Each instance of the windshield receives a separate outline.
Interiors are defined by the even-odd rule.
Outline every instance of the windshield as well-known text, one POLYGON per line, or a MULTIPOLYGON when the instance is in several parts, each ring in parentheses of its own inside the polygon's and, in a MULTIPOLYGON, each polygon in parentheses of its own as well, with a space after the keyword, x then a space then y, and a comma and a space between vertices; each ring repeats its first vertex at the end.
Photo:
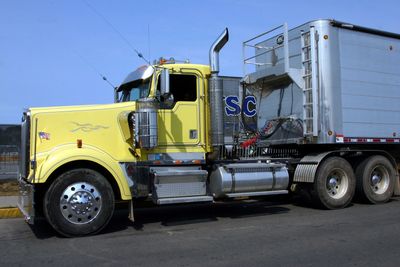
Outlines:
POLYGON ((134 101, 139 99, 148 97, 150 89, 150 79, 144 80, 140 79, 142 80, 137 80, 129 83, 121 85, 118 91, 119 91, 123 94, 120 95, 119 102, 123 102, 134 101))

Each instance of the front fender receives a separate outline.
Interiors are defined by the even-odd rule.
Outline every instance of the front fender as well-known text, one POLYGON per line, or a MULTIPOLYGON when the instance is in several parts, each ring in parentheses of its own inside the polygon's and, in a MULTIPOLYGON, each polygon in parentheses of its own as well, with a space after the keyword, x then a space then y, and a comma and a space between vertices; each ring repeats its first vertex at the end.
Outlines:
POLYGON ((37 170, 34 178, 36 183, 45 183, 48 179, 57 169, 66 164, 75 161, 81 161, 81 160, 93 162, 105 168, 114 178, 118 186, 121 193, 121 198, 124 200, 129 200, 132 198, 127 179, 118 161, 114 159, 107 153, 95 147, 89 146, 85 146, 81 148, 77 148, 76 145, 68 144, 70 145, 64 145, 45 153, 37 154, 37 170))

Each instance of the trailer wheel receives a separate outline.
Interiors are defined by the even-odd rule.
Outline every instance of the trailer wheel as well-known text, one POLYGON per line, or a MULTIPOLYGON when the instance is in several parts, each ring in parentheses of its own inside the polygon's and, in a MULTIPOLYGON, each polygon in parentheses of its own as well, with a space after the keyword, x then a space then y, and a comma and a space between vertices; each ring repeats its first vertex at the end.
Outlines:
POLYGON ((362 199, 366 200, 371 203, 377 204, 386 202, 390 199, 393 194, 395 178, 395 170, 389 160, 385 157, 378 155, 376 156, 372 156, 366 159, 356 168, 357 186, 357 193, 362 199))
POLYGON ((322 207, 329 209, 338 209, 343 208, 349 205, 355 193, 356 179, 351 165, 344 159, 339 157, 331 157, 322 162, 317 171, 312 192, 313 200, 322 207))
POLYGON ((82 236, 97 233, 105 227, 111 218, 114 210, 114 194, 111 186, 104 176, 94 170, 86 169, 75 169, 66 172, 61 175, 54 181, 45 195, 44 204, 44 212, 47 220, 54 229, 62 235, 69 237, 74 236, 82 236))

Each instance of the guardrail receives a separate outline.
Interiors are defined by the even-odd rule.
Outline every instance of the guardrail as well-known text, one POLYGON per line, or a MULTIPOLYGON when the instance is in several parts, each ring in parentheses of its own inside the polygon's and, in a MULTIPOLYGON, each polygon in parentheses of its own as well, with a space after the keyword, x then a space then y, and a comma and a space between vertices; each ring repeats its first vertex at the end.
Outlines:
POLYGON ((20 160, 19 148, 18 146, 10 145, 0 145, 0 179, 12 179, 17 178, 19 170, 19 158, 20 160))
POLYGON ((260 66, 267 65, 274 66, 276 63, 266 61, 262 63, 258 58, 263 55, 272 53, 279 48, 283 48, 283 60, 285 72, 289 73, 289 44, 288 29, 287 22, 281 25, 276 27, 271 30, 262 33, 244 42, 242 46, 243 68, 243 77, 247 76, 247 65, 251 65, 260 66), (271 33, 273 37, 278 35, 276 44, 269 46, 265 46, 260 44, 271 38, 271 33), (255 49, 254 54, 250 57, 246 55, 247 48, 255 49))

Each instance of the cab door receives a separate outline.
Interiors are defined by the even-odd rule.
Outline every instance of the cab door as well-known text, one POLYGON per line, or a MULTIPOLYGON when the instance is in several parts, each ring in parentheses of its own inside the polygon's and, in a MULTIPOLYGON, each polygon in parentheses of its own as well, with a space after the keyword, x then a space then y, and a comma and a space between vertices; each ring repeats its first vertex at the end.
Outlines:
POLYGON ((179 148, 186 151, 190 148, 198 147, 202 146, 205 127, 203 117, 204 97, 202 97, 204 88, 201 82, 202 80, 197 74, 189 72, 170 73, 170 95, 169 100, 162 102, 158 113, 158 143, 160 147, 166 146, 179 148))

